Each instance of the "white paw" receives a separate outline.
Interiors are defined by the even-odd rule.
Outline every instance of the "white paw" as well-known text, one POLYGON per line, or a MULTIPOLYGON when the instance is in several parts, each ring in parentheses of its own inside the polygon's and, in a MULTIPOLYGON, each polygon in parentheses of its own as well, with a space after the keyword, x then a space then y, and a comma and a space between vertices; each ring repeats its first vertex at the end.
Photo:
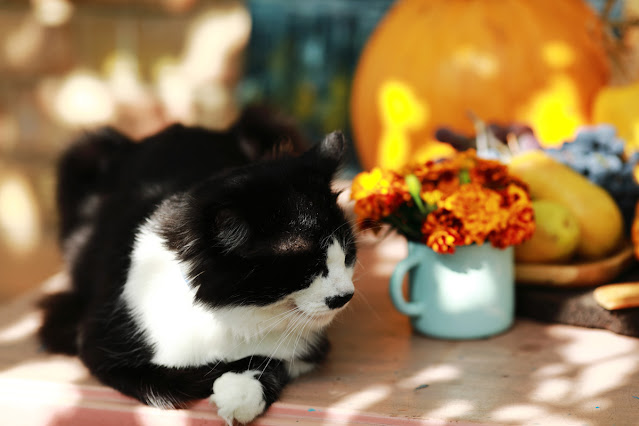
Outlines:
POLYGON ((264 411, 266 404, 263 397, 263 391, 261 383, 255 377, 261 372, 252 370, 241 373, 228 372, 222 375, 214 382, 213 389, 213 394, 209 400, 218 406, 218 414, 225 419, 228 425, 232 425, 234 419, 241 423, 247 423, 251 421, 264 411))

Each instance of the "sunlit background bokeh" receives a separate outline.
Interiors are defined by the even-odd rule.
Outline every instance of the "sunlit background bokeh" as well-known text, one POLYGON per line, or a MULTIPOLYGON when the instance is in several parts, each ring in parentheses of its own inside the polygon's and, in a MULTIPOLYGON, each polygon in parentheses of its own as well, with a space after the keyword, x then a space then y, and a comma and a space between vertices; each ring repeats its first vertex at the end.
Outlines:
MULTIPOLYGON (((242 106, 253 101, 266 102, 297 118, 310 138, 316 140, 325 132, 343 128, 353 140, 350 105, 353 80, 360 55, 371 34, 394 2, 390 0, 80 0, 0 0, 0 300, 33 286, 59 268, 61 261, 56 245, 56 217, 53 198, 55 161, 60 152, 78 133, 108 123, 134 138, 141 138, 175 121, 221 129, 231 124, 242 106)), ((420 125, 431 116, 433 107, 418 101, 402 81, 390 81, 378 92, 386 109, 381 137, 402 148, 406 130, 420 125)), ((611 19, 619 21, 629 8, 639 15, 637 2, 590 0, 591 6, 611 19)), ((493 72, 493 62, 468 50, 457 51, 457 59, 487 73, 493 72)), ((548 60, 561 65, 572 53, 552 45, 547 48, 548 60)), ((351 143, 349 163, 355 170, 362 158, 351 143)), ((388 152, 388 159, 404 153, 388 152)))

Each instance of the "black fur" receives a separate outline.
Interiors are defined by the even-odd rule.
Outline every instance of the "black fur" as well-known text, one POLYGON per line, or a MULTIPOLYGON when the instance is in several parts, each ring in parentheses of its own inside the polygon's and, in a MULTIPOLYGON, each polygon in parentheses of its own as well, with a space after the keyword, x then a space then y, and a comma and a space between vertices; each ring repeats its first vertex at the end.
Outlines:
MULTIPOLYGON (((263 111, 248 109, 229 133, 175 125, 138 143, 109 128, 85 136, 64 154, 59 165, 58 202, 61 222, 60 235, 72 282, 72 290, 51 296, 41 303, 46 315, 39 335, 48 351, 79 356, 93 374, 105 383, 152 406, 182 407, 192 400, 210 396, 215 379, 226 372, 240 372, 252 369, 264 370, 259 379, 262 384, 267 408, 274 401, 290 378, 282 360, 253 356, 238 360, 188 367, 165 367, 152 363, 153 351, 121 298, 131 263, 131 256, 139 228, 146 222, 189 268, 188 281, 197 291, 196 301, 211 308, 234 306, 265 306, 309 285, 313 277, 327 274, 325 246, 329 239, 336 238, 346 253, 346 262, 351 266, 355 260, 353 237, 330 185, 345 148, 342 134, 334 133, 304 154, 292 156, 306 144, 299 132, 288 124, 263 115, 263 111), (280 141, 288 147, 280 150, 280 141)), ((327 355, 328 341, 320 336, 319 342, 297 358, 302 361, 318 363, 327 355)))

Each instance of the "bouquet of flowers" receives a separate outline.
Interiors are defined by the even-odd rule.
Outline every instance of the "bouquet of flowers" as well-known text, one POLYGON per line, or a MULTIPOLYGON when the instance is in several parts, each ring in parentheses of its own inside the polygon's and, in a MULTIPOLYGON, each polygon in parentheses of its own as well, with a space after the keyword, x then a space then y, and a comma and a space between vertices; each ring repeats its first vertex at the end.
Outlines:
POLYGON ((468 150, 446 159, 414 166, 398 172, 376 168, 369 172, 358 173, 352 184, 351 197, 355 202, 354 209, 360 229, 380 229, 382 224, 388 224, 409 239, 424 243, 438 253, 454 253, 456 247, 473 244, 483 244, 486 240, 499 249, 518 244, 531 237, 535 229, 534 214, 527 186, 524 182, 509 174, 506 166, 497 161, 478 158, 474 150, 468 150))

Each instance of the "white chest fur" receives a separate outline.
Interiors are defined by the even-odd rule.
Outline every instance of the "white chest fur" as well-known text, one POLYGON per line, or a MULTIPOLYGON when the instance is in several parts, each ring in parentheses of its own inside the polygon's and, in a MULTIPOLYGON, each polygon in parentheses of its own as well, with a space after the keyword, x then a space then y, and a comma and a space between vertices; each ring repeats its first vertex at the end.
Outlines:
MULTIPOLYGON (((124 302, 132 314, 137 325, 144 331, 147 342, 154 350, 153 363, 169 367, 196 366, 218 361, 231 361, 254 355, 260 355, 288 360, 293 360, 295 353, 303 352, 316 336, 313 332, 301 334, 303 322, 299 316, 287 315, 290 308, 283 303, 270 305, 266 307, 233 307, 212 309, 194 302, 195 290, 185 281, 181 265, 173 253, 165 247, 161 238, 146 226, 139 233, 132 255, 131 266, 122 296, 124 302)), ((302 366, 292 367, 297 370, 302 366)))

